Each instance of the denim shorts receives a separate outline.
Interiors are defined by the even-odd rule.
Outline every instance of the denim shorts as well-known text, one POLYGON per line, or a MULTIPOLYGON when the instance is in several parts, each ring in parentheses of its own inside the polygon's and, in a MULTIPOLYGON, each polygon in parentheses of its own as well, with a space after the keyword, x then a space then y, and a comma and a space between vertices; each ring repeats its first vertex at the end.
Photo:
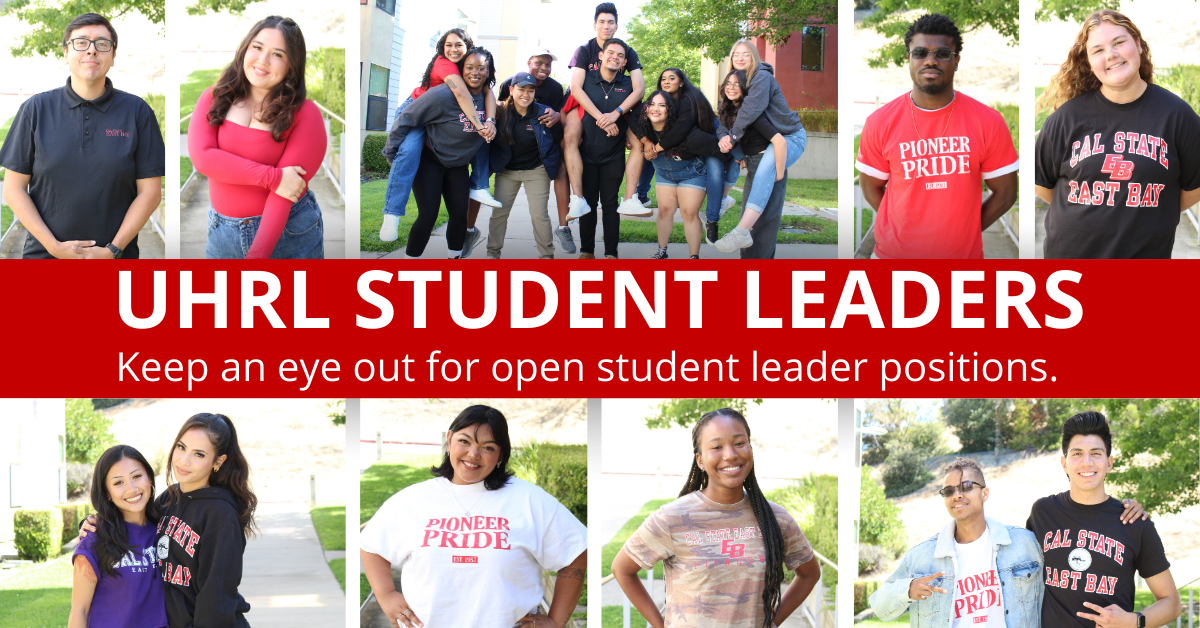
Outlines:
POLYGON ((706 190, 707 171, 703 159, 699 158, 688 160, 677 160, 665 153, 661 153, 652 160, 657 180, 657 185, 665 187, 677 187, 701 190, 706 190))
MULTIPOLYGON (((291 207, 287 221, 271 255, 271 259, 323 259, 323 222, 321 211, 311 190, 306 190, 305 194, 291 207)), ((261 216, 245 218, 235 218, 222 215, 210 207, 206 247, 206 259, 244 259, 251 248, 261 221, 261 216)))

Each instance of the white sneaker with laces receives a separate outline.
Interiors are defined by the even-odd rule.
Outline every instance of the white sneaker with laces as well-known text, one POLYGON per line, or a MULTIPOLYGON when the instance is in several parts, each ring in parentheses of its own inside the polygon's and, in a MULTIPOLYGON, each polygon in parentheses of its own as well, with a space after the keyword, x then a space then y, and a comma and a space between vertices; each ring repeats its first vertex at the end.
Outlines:
POLYGON ((645 207, 634 197, 623 201, 617 208, 617 213, 623 215, 642 217, 652 216, 653 211, 645 207))
POLYGON ((715 242, 714 246, 720 251, 726 253, 730 253, 751 246, 753 242, 748 230, 744 230, 740 228, 736 228, 715 242))
POLYGON ((484 205, 487 205, 494 208, 498 208, 502 206, 502 203, 493 198, 488 189, 474 189, 469 193, 469 198, 477 201, 484 205))
POLYGON ((591 212, 592 208, 588 204, 585 199, 574 195, 571 195, 569 203, 569 210, 567 216, 568 220, 575 220, 586 214, 591 212))
POLYGON ((390 242, 398 239, 398 230, 400 215, 384 214, 383 224, 379 233, 379 240, 386 242, 390 242))
POLYGON ((722 216, 731 208, 736 204, 736 200, 731 196, 726 196, 723 200, 720 209, 720 215, 722 216))

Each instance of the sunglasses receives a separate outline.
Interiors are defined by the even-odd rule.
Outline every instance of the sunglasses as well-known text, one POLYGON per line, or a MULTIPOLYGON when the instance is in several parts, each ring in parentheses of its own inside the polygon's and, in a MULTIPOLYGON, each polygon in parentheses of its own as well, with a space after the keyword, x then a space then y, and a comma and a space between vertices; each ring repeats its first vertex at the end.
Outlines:
POLYGON ((948 61, 957 54, 948 48, 941 48, 931 51, 925 48, 914 48, 908 53, 911 58, 919 60, 925 59, 929 54, 933 54, 934 58, 939 61, 948 61))
POLYGON ((953 485, 944 487, 938 491, 938 494, 946 498, 952 497, 957 491, 961 491, 964 495, 968 493, 976 487, 985 488, 984 484, 968 480, 957 485, 953 485))

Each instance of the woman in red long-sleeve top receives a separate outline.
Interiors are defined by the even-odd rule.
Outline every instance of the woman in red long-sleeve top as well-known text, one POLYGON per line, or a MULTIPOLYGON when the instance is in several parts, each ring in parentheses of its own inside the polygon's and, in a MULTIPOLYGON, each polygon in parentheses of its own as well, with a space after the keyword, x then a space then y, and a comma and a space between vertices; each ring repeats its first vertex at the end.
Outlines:
POLYGON ((293 19, 271 16, 256 24, 240 44, 233 63, 226 68, 216 84, 201 95, 189 124, 188 149, 195 168, 210 179, 209 189, 212 208, 209 213, 206 256, 211 259, 302 259, 323 258, 323 221, 315 197, 306 184, 316 174, 327 149, 326 133, 317 105, 306 99, 305 76, 306 50, 303 35, 293 19))

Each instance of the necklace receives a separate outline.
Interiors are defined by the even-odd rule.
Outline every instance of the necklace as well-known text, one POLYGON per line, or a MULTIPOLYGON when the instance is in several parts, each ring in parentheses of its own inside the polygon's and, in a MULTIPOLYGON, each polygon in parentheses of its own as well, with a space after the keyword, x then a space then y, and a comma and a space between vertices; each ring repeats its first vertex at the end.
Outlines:
POLYGON ((605 100, 609 100, 609 95, 615 87, 615 79, 608 90, 604 91, 603 82, 601 79, 601 88, 605 95, 605 100))
POLYGON ((455 490, 451 487, 451 492, 452 496, 458 505, 465 510, 465 516, 469 517, 473 515, 471 515, 471 509, 475 508, 482 499, 486 494, 486 490, 481 494, 479 498, 474 502, 470 508, 464 507, 458 499, 455 490))
MULTIPOLYGON (((914 128, 919 140, 924 141, 924 139, 917 128, 915 117, 915 107, 910 93, 909 103, 910 105, 910 117, 913 123, 914 128)), ((954 98, 951 103, 949 112, 945 126, 940 137, 944 137, 950 123, 956 103, 956 98, 954 98)))

